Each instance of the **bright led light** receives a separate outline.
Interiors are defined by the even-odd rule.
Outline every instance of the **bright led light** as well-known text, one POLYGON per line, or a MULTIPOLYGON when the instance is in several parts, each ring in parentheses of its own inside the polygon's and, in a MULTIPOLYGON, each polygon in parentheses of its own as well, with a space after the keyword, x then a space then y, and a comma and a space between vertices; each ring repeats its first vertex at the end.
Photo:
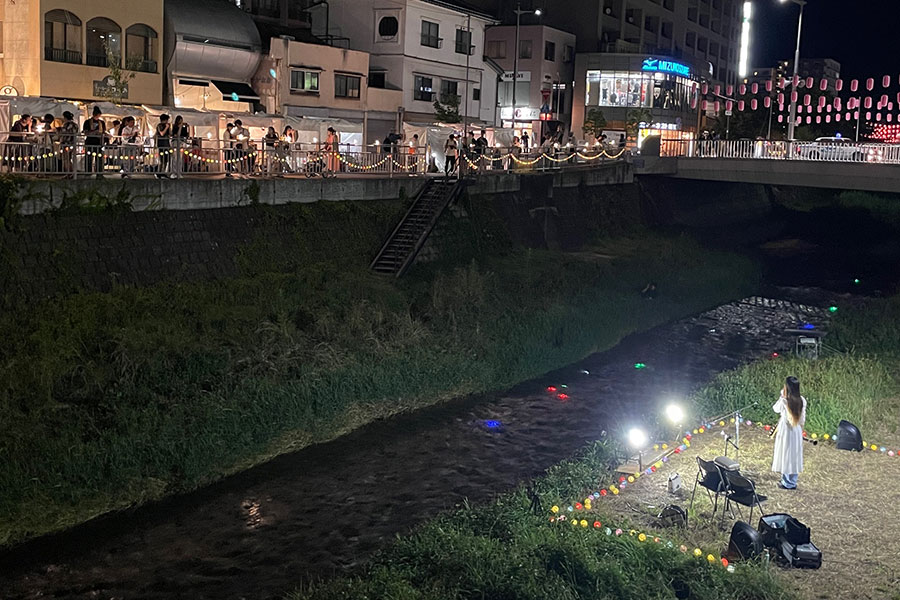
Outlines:
POLYGON ((638 428, 632 428, 628 433, 628 443, 635 449, 642 449, 648 443, 648 436, 644 431, 638 428))
POLYGON ((743 16, 741 38, 739 61, 739 76, 744 77, 748 76, 749 66, 750 25, 752 12, 752 4, 749 0, 744 2, 743 7, 743 16))
POLYGON ((534 13, 537 16, 541 16, 542 14, 542 9, 539 8, 535 10, 534 13))
POLYGON ((665 410, 665 413, 668 419, 674 424, 679 424, 683 423, 684 419, 684 412, 682 408, 677 404, 672 403, 667 406, 665 410))

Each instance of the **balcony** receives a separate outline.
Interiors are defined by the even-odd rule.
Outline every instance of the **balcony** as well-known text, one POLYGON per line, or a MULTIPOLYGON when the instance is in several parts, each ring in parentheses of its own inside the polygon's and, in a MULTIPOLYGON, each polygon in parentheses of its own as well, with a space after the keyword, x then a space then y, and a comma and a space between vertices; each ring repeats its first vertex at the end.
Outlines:
POLYGON ((59 62, 73 64, 82 64, 82 56, 80 51, 47 47, 45 47, 44 59, 48 61, 59 62))
POLYGON ((107 54, 103 53, 94 53, 88 52, 86 56, 86 64, 90 66, 105 67, 109 66, 107 54))
POLYGON ((139 72, 150 73, 158 73, 158 65, 157 61, 148 59, 137 59, 140 61, 136 63, 134 70, 139 72))

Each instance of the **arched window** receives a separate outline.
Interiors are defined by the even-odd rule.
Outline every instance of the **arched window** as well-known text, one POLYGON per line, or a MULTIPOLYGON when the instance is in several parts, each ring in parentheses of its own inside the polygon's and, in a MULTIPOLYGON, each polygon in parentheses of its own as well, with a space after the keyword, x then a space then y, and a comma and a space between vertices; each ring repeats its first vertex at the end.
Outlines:
POLYGON ((155 30, 144 24, 135 24, 126 29, 126 66, 130 69, 143 72, 157 73, 158 34, 155 30))
POLYGON ((77 64, 82 64, 82 21, 71 12, 59 9, 46 12, 44 37, 45 59, 49 61, 62 62, 77 64))
POLYGON ((101 17, 97 17, 87 22, 86 37, 86 63, 93 66, 108 67, 108 54, 117 58, 121 62, 122 51, 121 44, 121 27, 112 20, 101 17))

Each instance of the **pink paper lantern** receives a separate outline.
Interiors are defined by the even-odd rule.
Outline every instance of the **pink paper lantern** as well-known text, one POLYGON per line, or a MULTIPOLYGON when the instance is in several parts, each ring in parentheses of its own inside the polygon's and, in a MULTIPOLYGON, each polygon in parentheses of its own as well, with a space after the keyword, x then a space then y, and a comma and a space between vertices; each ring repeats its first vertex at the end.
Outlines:
POLYGON ((825 106, 826 102, 826 97, 824 96, 820 96, 818 99, 818 105, 821 109, 822 108, 825 106))
POLYGON ((754 82, 751 87, 751 91, 753 95, 758 94, 759 88, 759 86, 757 82, 754 82))
POLYGON ((825 119, 826 123, 830 123, 831 121, 831 116, 829 115, 827 115, 825 119))
POLYGON ((717 113, 720 111, 721 103, 719 100, 716 100, 714 104, 714 108, 716 113, 717 113))
POLYGON ((806 88, 809 89, 813 88, 815 82, 813 77, 807 77, 806 80, 806 88))
POLYGON ((773 81, 769 80, 765 82, 765 88, 767 92, 771 92, 772 90, 772 82, 773 81))
POLYGON ((890 87, 891 78, 890 75, 884 75, 882 81, 882 86, 886 88, 890 87))
POLYGON ((803 104, 809 106, 811 103, 811 95, 809 94, 805 94, 803 104))
POLYGON ((823 91, 827 90, 828 86, 828 82, 826 78, 822 78, 820 82, 820 90, 823 91))
POLYGON ((851 82, 850 86, 851 92, 856 92, 858 89, 858 80, 854 79, 851 82))
POLYGON ((873 104, 873 101, 871 97, 866 97, 864 104, 866 109, 871 109, 873 104))
POLYGON ((889 99, 887 94, 883 94, 881 97, 881 103, 882 105, 887 106, 889 99))
POLYGON ((747 93, 747 89, 745 84, 741 84, 739 88, 739 95, 744 95, 747 93))
POLYGON ((729 112, 733 111, 733 101, 731 100, 727 100, 725 104, 726 107, 726 111, 730 111, 729 112))
POLYGON ((798 75, 794 75, 792 79, 792 87, 796 89, 797 87, 798 89, 799 85, 800 79, 798 75))
POLYGON ((765 108, 769 108, 771 105, 771 97, 767 96, 764 99, 764 106, 765 108))
POLYGON ((807 116, 806 118, 806 122, 807 124, 811 124, 812 122, 812 118, 811 116, 807 116))
POLYGON ((702 109, 703 111, 707 111, 708 109, 708 104, 709 106, 708 100, 704 99, 703 101, 702 99, 702 109))
POLYGON ((707 95, 708 93, 709 87, 708 83, 704 82, 701 89, 703 91, 701 92, 703 95, 707 95))
POLYGON ((838 112, 835 116, 835 120, 838 122, 842 121, 841 120, 841 114, 839 113, 838 112))
POLYGON ((872 115, 871 111, 867 111, 865 117, 867 121, 870 121, 872 119, 872 115))
POLYGON ((740 111, 744 111, 745 109, 745 102, 744 100, 740 100, 739 102, 738 100, 738 110, 740 111))
POLYGON ((798 92, 792 90, 791 95, 791 103, 797 103, 799 96, 798 92))
POLYGON ((734 94, 734 88, 733 84, 728 84, 726 87, 726 95, 729 96, 733 96, 734 94))
POLYGON ((785 94, 783 93, 779 93, 777 96, 777 100, 780 105, 783 105, 785 102, 785 94))
POLYGON ((751 110, 757 110, 758 106, 758 100, 755 98, 754 97, 751 101, 751 110))
POLYGON ((882 115, 879 111, 876 115, 876 121, 880 122, 882 119, 882 115))
POLYGON ((826 112, 830 113, 832 110, 832 105, 830 104, 829 103, 826 107, 826 112))
POLYGON ((860 110, 859 112, 858 110, 853 113, 853 119, 859 119, 860 114, 860 110))
POLYGON ((782 123, 784 119, 784 115, 780 114, 778 116, 778 122, 781 123, 782 123))
POLYGON ((714 88, 715 92, 715 95, 720 96, 721 96, 721 86, 720 84, 716 84, 714 88))
POLYGON ((874 87, 874 79, 872 78, 868 78, 866 82, 866 87, 868 91, 872 91, 874 87))
POLYGON ((837 79, 835 85, 836 91, 840 92, 843 88, 843 80, 841 79, 837 79))

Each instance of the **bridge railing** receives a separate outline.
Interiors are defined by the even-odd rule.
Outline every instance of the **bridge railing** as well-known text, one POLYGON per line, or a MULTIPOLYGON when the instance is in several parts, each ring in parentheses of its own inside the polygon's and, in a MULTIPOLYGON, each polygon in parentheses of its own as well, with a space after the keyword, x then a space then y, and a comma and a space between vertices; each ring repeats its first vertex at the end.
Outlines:
POLYGON ((820 141, 744 140, 673 140, 661 142, 660 156, 678 157, 728 159, 796 160, 870 164, 874 163, 900 164, 900 145, 879 143, 863 143, 836 141, 820 141))

